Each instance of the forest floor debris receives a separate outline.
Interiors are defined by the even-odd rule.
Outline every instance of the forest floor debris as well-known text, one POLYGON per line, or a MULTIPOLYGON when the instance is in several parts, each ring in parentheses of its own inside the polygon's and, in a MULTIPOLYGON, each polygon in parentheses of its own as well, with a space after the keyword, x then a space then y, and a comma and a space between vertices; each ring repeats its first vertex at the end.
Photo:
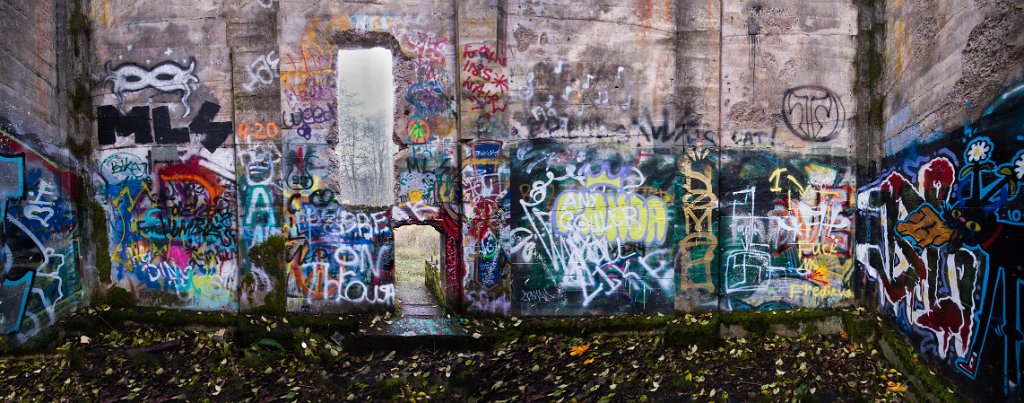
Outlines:
MULTIPOLYGON (((462 401, 473 398, 489 401, 688 401, 771 401, 801 399, 833 401, 902 401, 912 386, 873 346, 855 343, 843 334, 798 337, 766 336, 721 340, 715 347, 667 346, 660 332, 579 335, 525 334, 513 339, 502 339, 486 350, 420 349, 397 351, 366 351, 344 346, 338 333, 324 335, 307 329, 294 331, 291 346, 268 337, 244 343, 236 331, 156 328, 139 325, 110 326, 90 337, 68 337, 56 350, 44 355, 0 357, 0 399, 23 400, 161 401, 210 399, 229 401, 326 400, 383 401, 462 401)), ((255 319, 268 324, 280 319, 255 319)))

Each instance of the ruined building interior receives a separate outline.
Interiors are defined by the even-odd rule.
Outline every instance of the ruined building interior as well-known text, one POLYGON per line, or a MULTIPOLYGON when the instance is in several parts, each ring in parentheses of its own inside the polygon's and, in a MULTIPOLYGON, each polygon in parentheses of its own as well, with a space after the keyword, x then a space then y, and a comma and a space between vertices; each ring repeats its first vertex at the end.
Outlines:
POLYGON ((1024 222, 1024 9, 1018 1, 786 0, 568 1, 564 0, 364 1, 307 0, 69 1, 0 1, 4 77, 0 79, 0 219, 4 220, 0 292, 0 335, 11 345, 23 344, 113 292, 143 306, 206 312, 356 313, 395 310, 394 230, 409 225, 430 225, 441 238, 432 290, 452 315, 510 317, 693 313, 861 307, 882 317, 935 370, 971 396, 1020 399, 1024 222))

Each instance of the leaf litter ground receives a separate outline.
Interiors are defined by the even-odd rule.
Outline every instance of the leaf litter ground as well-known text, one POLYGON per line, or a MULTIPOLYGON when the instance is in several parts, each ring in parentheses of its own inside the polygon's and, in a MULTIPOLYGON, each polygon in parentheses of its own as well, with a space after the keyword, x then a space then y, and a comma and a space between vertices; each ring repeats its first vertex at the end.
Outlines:
POLYGON ((271 338, 243 345, 233 332, 180 329, 168 330, 126 325, 109 327, 95 336, 65 341, 53 354, 0 358, 0 398, 10 400, 171 401, 175 400, 260 401, 298 400, 413 401, 428 400, 451 401, 769 401, 792 400, 831 401, 902 401, 910 385, 873 347, 851 343, 840 334, 792 338, 778 336, 749 339, 727 339, 714 348, 666 347, 659 332, 628 334, 597 334, 586 337, 527 335, 498 343, 486 351, 419 349, 408 351, 351 351, 318 333, 296 332, 294 349, 287 349, 271 338))

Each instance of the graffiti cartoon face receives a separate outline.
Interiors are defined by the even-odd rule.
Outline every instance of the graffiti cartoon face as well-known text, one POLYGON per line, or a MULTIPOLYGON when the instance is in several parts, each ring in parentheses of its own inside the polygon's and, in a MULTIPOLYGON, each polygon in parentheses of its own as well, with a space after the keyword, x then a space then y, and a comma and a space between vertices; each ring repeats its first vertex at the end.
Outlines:
POLYGON ((106 65, 107 75, 104 81, 112 82, 112 91, 117 96, 119 103, 119 110, 124 114, 124 93, 140 91, 148 88, 152 88, 165 93, 177 91, 182 91, 183 95, 181 101, 185 109, 182 118, 191 113, 188 101, 192 88, 191 83, 200 81, 193 73, 195 66, 194 58, 187 68, 173 61, 166 61, 158 64, 149 69, 144 67, 128 63, 122 64, 111 70, 109 61, 106 65))

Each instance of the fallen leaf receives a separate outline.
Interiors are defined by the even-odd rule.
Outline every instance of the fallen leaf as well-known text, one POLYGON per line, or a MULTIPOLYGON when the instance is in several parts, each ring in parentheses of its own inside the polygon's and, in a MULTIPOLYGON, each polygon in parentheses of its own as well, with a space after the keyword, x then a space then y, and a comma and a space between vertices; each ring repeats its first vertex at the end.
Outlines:
POLYGON ((889 381, 887 384, 886 392, 897 392, 901 393, 906 391, 907 390, 905 385, 901 383, 889 381))
POLYGON ((589 344, 583 344, 585 345, 581 345, 573 346, 570 351, 570 355, 573 356, 577 356, 581 355, 586 352, 589 348, 589 344))

